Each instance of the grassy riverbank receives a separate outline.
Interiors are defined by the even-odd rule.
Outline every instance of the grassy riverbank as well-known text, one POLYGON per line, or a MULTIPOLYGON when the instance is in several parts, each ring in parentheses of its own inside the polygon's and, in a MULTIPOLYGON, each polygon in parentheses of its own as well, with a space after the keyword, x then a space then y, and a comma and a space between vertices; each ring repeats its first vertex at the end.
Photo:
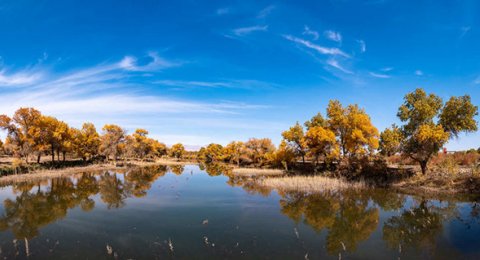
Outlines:
POLYGON ((138 161, 134 160, 124 161, 119 161, 116 163, 84 163, 76 160, 68 161, 53 166, 48 164, 22 164, 22 173, 19 169, 16 174, 10 160, 4 158, 2 168, 9 174, 5 174, 0 177, 0 185, 8 185, 14 183, 30 181, 40 181, 52 178, 55 178, 72 175, 85 172, 96 172, 112 170, 119 171, 124 171, 129 168, 134 167, 145 167, 157 165, 175 166, 182 165, 193 164, 192 162, 163 159, 155 161, 138 161))

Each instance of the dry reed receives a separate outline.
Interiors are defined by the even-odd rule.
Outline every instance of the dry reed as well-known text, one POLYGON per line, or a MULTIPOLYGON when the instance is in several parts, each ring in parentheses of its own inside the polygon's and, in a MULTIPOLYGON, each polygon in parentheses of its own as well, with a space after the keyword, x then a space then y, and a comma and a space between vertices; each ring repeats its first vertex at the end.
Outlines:
POLYGON ((166 166, 187 165, 195 164, 197 163, 186 161, 180 161, 165 159, 158 159, 160 160, 156 160, 154 164, 166 165, 166 166))
POLYGON ((277 169, 268 169, 250 168, 234 168, 232 171, 233 174, 237 176, 246 176, 244 177, 251 176, 277 176, 284 175, 285 171, 277 169))
POLYGON ((297 191, 302 192, 315 193, 329 191, 336 191, 348 189, 353 189, 357 190, 369 187, 363 182, 349 182, 345 180, 341 179, 337 179, 320 176, 290 176, 288 177, 280 177, 268 178, 261 180, 260 184, 265 187, 271 188, 283 191, 297 191))

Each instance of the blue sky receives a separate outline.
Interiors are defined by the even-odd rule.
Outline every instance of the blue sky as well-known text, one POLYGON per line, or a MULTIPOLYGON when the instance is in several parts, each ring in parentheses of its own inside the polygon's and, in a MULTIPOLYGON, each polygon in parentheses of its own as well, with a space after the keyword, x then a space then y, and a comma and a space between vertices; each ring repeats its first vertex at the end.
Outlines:
MULTIPOLYGON (((53 115, 77 127, 86 121, 95 123, 99 129, 106 123, 117 123, 132 132, 136 128, 147 128, 152 136, 168 144, 179 142, 195 147, 213 142, 225 144, 232 140, 245 140, 251 137, 268 137, 278 144, 281 131, 298 121, 303 122, 318 112, 324 112, 329 99, 338 99, 344 104, 357 103, 366 110, 379 130, 397 122, 396 113, 404 95, 419 86, 446 99, 452 95, 471 94, 474 104, 480 104, 480 1, 395 1, 391 0, 265 1, 30 1, 0 1, 0 112, 10 114, 20 106, 34 106, 46 114, 53 115)), ((476 133, 451 141, 448 148, 454 150, 480 146, 480 134, 476 133)))

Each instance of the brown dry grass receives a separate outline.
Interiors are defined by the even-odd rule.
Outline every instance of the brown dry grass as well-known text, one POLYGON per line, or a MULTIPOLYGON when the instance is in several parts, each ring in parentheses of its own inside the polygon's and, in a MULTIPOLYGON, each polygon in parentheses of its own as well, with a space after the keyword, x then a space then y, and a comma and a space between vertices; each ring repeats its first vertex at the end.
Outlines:
POLYGON ((480 195, 480 176, 473 167, 470 171, 466 169, 458 171, 456 174, 440 173, 436 173, 430 172, 425 175, 419 174, 403 181, 392 185, 393 187, 408 193, 441 194, 461 194, 480 195))
POLYGON ((285 174, 285 170, 273 169, 268 169, 250 168, 234 168, 231 173, 237 176, 280 176, 285 174))
MULTIPOLYGON (((159 159, 154 162, 149 164, 157 164, 169 166, 182 165, 187 165, 196 164, 195 162, 187 161, 179 161, 171 159, 159 159)), ((136 162, 135 164, 137 164, 136 162)))
POLYGON ((280 191, 296 191, 301 192, 316 193, 328 191, 336 191, 348 189, 355 189, 355 190, 367 188, 368 186, 363 182, 349 182, 345 180, 341 179, 337 179, 320 176, 291 176, 287 177, 280 177, 268 178, 261 180, 260 184, 266 187, 276 189, 280 191))

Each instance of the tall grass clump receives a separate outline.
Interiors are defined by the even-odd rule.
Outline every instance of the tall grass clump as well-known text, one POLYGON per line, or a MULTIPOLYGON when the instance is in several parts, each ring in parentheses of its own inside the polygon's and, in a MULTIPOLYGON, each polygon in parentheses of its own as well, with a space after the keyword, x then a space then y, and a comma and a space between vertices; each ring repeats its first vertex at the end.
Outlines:
POLYGON ((281 191, 292 191, 314 193, 318 193, 328 191, 337 191, 349 189, 358 190, 368 188, 368 186, 365 182, 361 181, 355 182, 350 182, 343 179, 331 178, 320 176, 289 176, 287 177, 280 177, 268 178, 261 180, 260 184, 263 186, 281 191))
POLYGON ((250 168, 234 168, 231 173, 237 176, 277 176, 284 175, 285 171, 284 170, 276 169, 268 169, 250 168))

